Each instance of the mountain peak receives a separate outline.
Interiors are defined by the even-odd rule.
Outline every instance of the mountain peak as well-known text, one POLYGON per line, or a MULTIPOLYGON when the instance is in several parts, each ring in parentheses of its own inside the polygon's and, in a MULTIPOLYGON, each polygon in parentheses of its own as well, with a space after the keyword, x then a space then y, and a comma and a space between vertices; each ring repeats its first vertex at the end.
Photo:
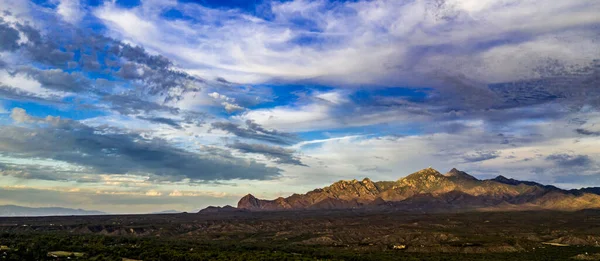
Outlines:
POLYGON ((470 175, 465 172, 459 170, 455 168, 454 168, 444 175, 447 177, 454 177, 459 179, 472 180, 476 180, 478 179, 470 175))
POLYGON ((500 175, 496 177, 491 180, 501 183, 512 185, 517 185, 521 182, 518 180, 516 180, 512 178, 508 178, 504 176, 500 175))
POLYGON ((440 172, 430 167, 423 169, 413 173, 405 177, 404 179, 415 178, 423 176, 431 176, 429 175, 436 176, 443 176, 440 172))
POLYGON ((428 167, 428 168, 423 169, 415 173, 435 174, 433 175, 441 174, 440 172, 433 168, 432 167, 428 167))
POLYGON ((452 182, 447 177, 443 175, 438 171, 430 167, 411 174, 403 178, 398 181, 400 186, 404 186, 417 189, 423 191, 427 190, 428 191, 434 188, 448 188, 452 186, 452 182))
POLYGON ((251 194, 247 194, 247 195, 243 197, 239 200, 238 205, 237 207, 240 209, 260 209, 260 201, 255 197, 251 194))
POLYGON ((562 190, 558 188, 529 181, 521 181, 500 176, 490 180, 479 180, 468 174, 455 168, 451 169, 448 173, 443 174, 430 167, 416 172, 396 181, 384 181, 372 182, 368 177, 361 180, 341 180, 321 189, 316 189, 305 194, 295 194, 286 198, 281 197, 271 200, 261 200, 249 194, 240 199, 237 208, 252 211, 267 211, 325 209, 348 209, 355 208, 388 207, 402 209, 434 210, 439 209, 462 209, 469 210, 492 207, 502 207, 503 203, 509 204, 560 210, 577 210, 587 208, 600 208, 600 189, 596 188, 568 191, 562 190))
POLYGON ((253 199, 257 198, 256 197, 249 193, 250 194, 245 195, 243 198, 253 199))
POLYGON ((509 180, 509 179, 502 175, 498 175, 498 176, 493 179, 495 180, 509 180))
POLYGON ((377 189, 373 182, 368 178, 366 177, 359 181, 358 179, 346 180, 341 180, 332 184, 325 189, 335 194, 346 193, 342 191, 361 191, 365 192, 365 190, 371 191, 372 190, 377 190, 377 189))

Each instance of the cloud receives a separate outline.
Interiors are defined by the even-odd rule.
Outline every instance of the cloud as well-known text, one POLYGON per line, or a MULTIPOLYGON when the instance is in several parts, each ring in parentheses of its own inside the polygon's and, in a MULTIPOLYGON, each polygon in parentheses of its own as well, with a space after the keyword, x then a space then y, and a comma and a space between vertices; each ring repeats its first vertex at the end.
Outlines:
POLYGON ((239 105, 227 102, 223 102, 222 104, 227 112, 230 113, 238 111, 242 111, 246 108, 239 106, 239 105))
POLYGON ((71 23, 75 23, 80 22, 83 17, 85 13, 80 4, 80 0, 60 0, 57 9, 57 13, 61 16, 64 21, 71 23))
POLYGON ((590 166, 593 162, 589 156, 585 155, 579 155, 559 154, 553 154, 546 157, 545 159, 553 162, 560 167, 565 168, 584 168, 590 166))
POLYGON ((393 180, 431 164, 442 171, 455 167, 483 177, 498 174, 545 183, 594 181, 598 171, 598 111, 600 107, 598 35, 598 3, 588 0, 565 1, 540 7, 538 0, 434 1, 309 1, 299 0, 265 3, 258 12, 213 7, 182 1, 143 1, 137 6, 125 8, 110 0, 91 7, 85 1, 57 0, 50 6, 10 0, 0 3, 0 17, 0 98, 12 115, 0 114, 0 180, 17 183, 29 178, 31 183, 97 188, 103 199, 76 194, 98 204, 127 202, 154 205, 164 202, 197 202, 198 191, 208 186, 222 186, 215 190, 245 194, 253 188, 275 196, 315 189, 336 180, 363 177, 366 171, 373 180, 393 180), (62 117, 35 117, 14 105, 32 112, 49 111, 62 117), (185 18, 165 17, 164 10, 178 10, 185 18), (79 122, 68 118, 86 118, 79 122))
POLYGON ((222 95, 216 92, 213 92, 208 94, 209 96, 216 100, 220 100, 229 101, 231 102, 236 101, 235 100, 224 95, 222 95))
POLYGON ((484 83, 507 82, 536 77, 550 58, 563 65, 584 64, 598 57, 595 46, 597 33, 594 29, 600 22, 594 11, 598 9, 598 4, 587 0, 570 1, 557 5, 540 7, 537 1, 533 0, 505 3, 501 1, 488 1, 477 6, 463 1, 413 1, 409 3, 394 1, 357 1, 341 2, 296 0, 270 3, 270 19, 234 10, 209 8, 193 3, 171 3, 145 2, 138 8, 124 9, 108 1, 93 12, 113 33, 166 54, 189 70, 208 77, 217 75, 240 82, 263 82, 271 79, 306 80, 349 85, 361 84, 398 85, 409 82, 441 86, 445 75, 464 75, 484 83), (158 13, 166 7, 178 10, 190 19, 166 19, 158 13), (180 35, 190 35, 178 42, 180 35), (132 24, 143 26, 142 30, 132 24))
POLYGON ((294 148, 300 148, 304 146, 312 144, 316 144, 328 142, 337 140, 354 139, 361 138, 364 136, 362 135, 353 135, 349 136, 337 137, 332 138, 316 140, 304 141, 298 143, 292 146, 294 148))
POLYGON ((29 115, 24 109, 20 108, 13 108, 11 112, 10 116, 15 122, 20 123, 45 123, 50 124, 54 126, 64 125, 70 123, 66 120, 64 120, 59 117, 50 116, 50 115, 44 118, 36 117, 29 115))
POLYGON ((21 73, 38 82, 44 88, 62 92, 74 92, 72 93, 87 91, 91 90, 90 81, 79 72, 72 72, 70 73, 57 69, 42 70, 30 67, 21 67, 13 73, 21 73))
POLYGON ((311 131, 379 125, 395 126, 399 129, 421 125, 421 131, 427 133, 464 131, 472 122, 483 121, 487 124, 501 125, 526 119, 551 120, 566 117, 574 111, 565 110, 565 104, 553 103, 530 104, 522 106, 507 106, 492 93, 489 100, 482 99, 478 92, 466 91, 456 93, 427 90, 422 92, 407 88, 387 88, 376 90, 362 89, 344 92, 344 96, 337 94, 336 99, 341 99, 345 102, 331 102, 319 97, 324 93, 311 93, 288 105, 250 110, 233 118, 254 121, 264 126, 289 131, 311 131), (376 94, 379 92, 392 93, 386 96, 376 94), (407 93, 394 96, 394 92, 407 93))
MULTIPOLYGON (((536 67, 536 73, 542 76, 563 75, 562 80, 530 80, 488 87, 485 81, 471 79, 470 74, 441 71, 432 72, 435 79, 446 87, 436 89, 437 94, 422 104, 377 96, 370 104, 361 104, 359 108, 338 91, 320 93, 314 97, 329 102, 295 106, 287 106, 249 111, 239 118, 253 120, 262 125, 278 129, 310 130, 369 125, 418 119, 428 113, 442 113, 453 110, 471 112, 475 110, 483 110, 479 115, 486 116, 489 109, 500 110, 516 106, 530 106, 564 97, 574 101, 580 100, 586 96, 580 94, 594 92, 593 83, 585 82, 585 77, 573 73, 558 59, 549 58, 544 60, 545 72, 536 67), (566 91, 566 86, 579 89, 566 91), (565 93, 579 93, 575 96, 565 93), (431 106, 437 103, 438 109, 431 106)), ((210 84, 204 80, 174 68, 174 63, 162 55, 151 55, 143 48, 91 33, 76 33, 73 39, 68 38, 57 30, 41 33, 30 25, 14 24, 30 42, 24 47, 35 60, 64 67, 62 60, 54 55, 67 57, 77 51, 83 52, 80 61, 68 60, 77 67, 91 71, 111 69, 111 74, 132 82, 135 89, 125 95, 147 103, 157 103, 155 107, 164 106, 156 96, 161 96, 172 106, 181 105, 173 102, 180 99, 188 92, 196 92, 202 88, 211 88, 211 84, 230 86, 231 82, 219 80, 210 84), (59 42, 74 39, 77 44, 65 50, 59 42), (91 68, 88 63, 100 64, 100 68, 91 68), (98 53, 106 57, 103 61, 98 60, 98 53)), ((386 10, 367 2, 345 3, 338 6, 344 10, 357 12, 339 13, 339 17, 328 17, 338 11, 331 11, 325 2, 308 3, 299 1, 294 4, 276 4, 272 7, 278 20, 286 23, 279 24, 295 33, 303 33, 303 28, 293 26, 297 16, 312 22, 323 30, 314 32, 330 37, 322 27, 331 19, 347 20, 364 25, 364 29, 370 32, 376 20, 389 28, 393 28, 391 21, 395 19, 387 9, 409 10, 432 10, 435 18, 441 13, 468 13, 489 12, 486 8, 473 10, 464 7, 460 4, 456 6, 449 4, 437 7, 426 6, 421 9, 423 3, 412 3, 408 6, 385 2, 386 10), (308 9, 319 12, 321 18, 312 17, 302 13, 308 9), (373 19, 365 19, 377 9, 383 16, 373 19), (302 10, 299 14, 292 10, 302 10)), ((232 97, 238 90, 233 90, 226 95, 219 92, 205 92, 210 95, 217 94, 214 98, 221 100, 220 104, 230 113, 244 110, 247 103, 256 103, 259 96, 232 97)), ((452 45, 441 44, 438 51, 438 45, 417 46, 414 50, 430 55, 458 55, 462 52, 452 52, 452 45)), ((147 9, 135 8, 121 11, 118 6, 107 3, 94 12, 109 15, 111 10, 140 20, 139 12, 151 12, 147 9)), ((206 9, 194 4, 178 4, 172 8, 178 8, 191 13, 196 12, 224 15, 220 10, 206 9)), ((93 87, 86 87, 86 82, 69 84, 47 84, 68 91, 70 86, 85 90, 93 87)), ((466 17, 451 16, 451 20, 435 21, 445 23, 453 29, 464 32, 456 22, 466 17)), ((266 21, 250 20, 256 26, 268 31, 277 26, 266 21)), ((309 44, 298 47, 317 52, 330 52, 335 45, 320 50, 309 44)), ((115 109, 122 113, 138 113, 137 109, 117 105, 115 109)), ((175 59, 184 68, 190 64, 170 55, 167 50, 161 50, 163 54, 175 59)), ((413 22, 420 18, 430 22, 429 13, 425 12, 423 17, 413 17, 413 22)), ((502 47, 502 41, 493 40, 490 48, 502 47)), ((184 27, 170 28, 148 22, 157 28, 178 30, 184 27)), ((237 23, 235 11, 231 26, 244 26, 237 23)), ((352 28, 341 27, 336 29, 354 32, 352 28)), ((59 71, 48 70, 47 74, 59 75, 59 71)), ((275 49, 282 58, 288 53, 275 49)), ((395 37, 393 29, 384 33, 395 37)), ((151 44, 146 44, 152 51, 158 50, 151 44)), ((585 76, 594 73, 592 69, 585 71, 585 76)), ((424 121, 439 121, 434 116, 424 121)), ((588 64, 589 60, 582 60, 578 65, 588 64)), ((163 25, 171 25, 173 21, 164 21, 163 25)), ((329 75, 336 75, 326 70, 322 70, 329 75)), ((250 17, 237 17, 243 21, 250 17)), ((482 31, 483 36, 492 37, 482 31)), ((385 74, 395 74, 392 70, 385 74)), ((98 93, 102 97, 108 93, 98 93)), ((514 42, 506 41, 507 46, 514 42)), ((437 27, 435 23, 427 26, 437 27)), ((530 7, 527 2, 523 7, 530 7)), ((433 39, 442 42, 447 40, 433 39)), ((70 74, 62 72, 63 76, 70 74)), ((298 43, 286 42, 293 45, 298 43)), ((71 81, 57 81, 67 83, 71 81)), ((130 104, 134 108, 138 105, 130 104)))
POLYGON ((61 38, 59 34, 56 34, 49 37, 44 37, 39 30, 28 24, 15 23, 15 26, 27 40, 26 44, 20 46, 26 52, 25 56, 37 62, 60 68, 66 68, 68 62, 73 60, 74 56, 74 52, 61 50, 59 43, 54 41, 61 38))
POLYGON ((20 39, 19 32, 8 24, 4 22, 4 21, 0 16, 0 51, 14 51, 19 48, 18 40, 20 39))
POLYGON ((3 161, 8 159, 8 163, 4 163, 0 162, 0 176, 17 178, 18 179, 54 181, 66 182, 91 183, 103 183, 103 179, 100 175, 87 173, 79 166, 63 162, 52 162, 47 160, 33 159, 27 159, 27 162, 21 162, 17 159, 11 158, 2 158, 3 161), (9 163, 12 161, 16 161, 18 163, 9 163))
POLYGON ((16 73, 11 73, 4 71, 0 71, 0 84, 2 91, 12 98, 19 98, 25 100, 31 99, 46 100, 50 101, 59 99, 65 97, 66 93, 59 91, 54 91, 44 88, 40 82, 24 74, 16 73))
POLYGON ((497 158, 501 156, 499 151, 477 151, 477 152, 470 154, 465 155, 463 158, 466 162, 477 162, 484 161, 497 158))
MULTIPOLYGON (((144 3, 138 8, 127 9, 108 3, 95 9, 94 14, 104 21, 115 37, 123 37, 158 51, 177 62, 184 70, 211 78, 223 76, 231 82, 270 83, 319 83, 342 87, 359 85, 365 89, 374 89, 383 86, 428 86, 425 98, 420 102, 401 97, 374 96, 358 103, 352 92, 333 91, 313 94, 314 100, 244 111, 234 119, 250 120, 267 127, 287 131, 310 131, 385 124, 393 125, 438 124, 436 128, 426 128, 426 132, 449 131, 463 131, 461 124, 454 122, 445 123, 449 118, 485 121, 500 125, 506 122, 537 118, 560 118, 570 113, 563 108, 600 103, 595 59, 599 58, 594 44, 598 37, 593 26, 600 24, 600 20, 590 12, 597 4, 582 0, 539 9, 534 0, 504 5, 497 1, 489 1, 475 7, 460 1, 446 1, 435 4, 430 1, 414 1, 410 3, 357 1, 334 3, 327 1, 297 1, 270 4, 271 18, 257 17, 234 10, 211 9, 197 4, 172 3, 167 6, 193 18, 184 20, 167 20, 155 13, 163 4, 152 2, 144 3), (128 25, 134 21, 149 28, 143 33, 128 25), (554 20, 557 12, 564 23, 542 23, 538 21, 554 20), (180 34, 199 35, 175 42, 180 34), (489 33, 488 26, 495 28, 494 33, 489 33), (192 17, 206 17, 201 22, 192 17), (225 18, 229 23, 218 23, 225 18), (526 15, 534 10, 535 16, 526 15)), ((221 104, 230 113, 252 107, 226 100, 232 95, 214 92, 214 99, 222 99, 221 104)))
POLYGON ((276 163, 285 164, 297 165, 301 166, 305 166, 295 154, 295 150, 280 147, 261 144, 254 144, 238 142, 234 142, 236 143, 226 145, 227 147, 232 148, 245 153, 250 153, 261 154, 270 159, 274 159, 276 163))
MULTIPOLYGON (((551 121, 549 122, 527 122, 533 126, 527 128, 523 127, 524 122, 512 123, 502 128, 507 131, 503 136, 499 136, 485 125, 478 125, 457 133, 441 133, 398 136, 363 136, 340 139, 329 139, 321 141, 313 146, 305 146, 301 148, 303 162, 311 167, 305 170, 286 169, 284 176, 292 176, 296 184, 326 184, 341 179, 365 177, 364 171, 371 170, 368 177, 374 180, 394 180, 425 167, 431 166, 441 171, 447 171, 454 167, 478 176, 492 178, 500 174, 523 180, 530 180, 546 184, 553 184, 567 180, 569 176, 582 176, 595 175, 599 169, 596 163, 600 157, 596 146, 600 146, 600 141, 592 137, 581 138, 580 142, 574 143, 573 132, 569 129, 555 127, 562 126, 562 122, 551 121), (579 152, 566 156, 550 156, 570 150, 579 152), (507 138, 511 139, 511 144, 505 144, 500 141, 507 138), (542 168, 545 172, 533 172, 542 168), (377 169, 390 171, 376 171, 377 169)), ((577 185, 572 183, 569 187, 586 186, 585 182, 577 185)))
POLYGON ((10 115, 13 120, 18 123, 22 123, 35 122, 35 118, 27 114, 25 110, 21 108, 15 108, 11 111, 11 115, 10 115))
POLYGON ((127 44, 117 40, 99 35, 89 31, 85 31, 59 24, 43 33, 30 25, 16 22, 11 26, 3 22, 0 31, 5 37, 5 41, 15 42, 14 33, 23 35, 27 40, 26 44, 17 45, 23 52, 24 56, 36 63, 41 63, 56 68, 48 70, 43 70, 30 67, 12 68, 15 72, 22 72, 39 81, 43 87, 62 91, 75 92, 89 92, 95 95, 103 96, 108 94, 105 89, 97 89, 81 76, 83 72, 92 72, 100 75, 100 78, 129 81, 129 86, 138 95, 161 97, 164 102, 180 100, 182 95, 192 92, 198 92, 206 83, 203 79, 193 76, 175 68, 172 62, 160 55, 151 55, 144 48, 127 44), (68 73, 61 70, 79 68, 78 72, 68 73), (80 59, 75 59, 75 53, 81 55, 80 59), (66 47, 65 42, 70 43, 66 47), (103 59, 99 60, 100 55, 103 59))
POLYGON ((323 92, 313 91, 301 94, 297 100, 291 104, 269 108, 251 110, 234 117, 238 119, 251 120, 268 127, 289 131, 309 131, 373 125, 397 122, 418 122, 429 116, 427 111, 431 106, 427 104, 419 104, 409 101, 407 97, 385 97, 374 95, 368 90, 361 89, 353 91, 331 91, 323 92))
POLYGON ((173 197, 195 197, 208 196, 212 197, 221 198, 231 196, 224 192, 204 191, 186 191, 174 190, 168 194, 168 196, 173 197))
POLYGON ((0 147, 5 155, 18 158, 36 158, 49 159, 72 164, 83 167, 87 173, 112 174, 140 173, 176 181, 186 178, 197 181, 225 180, 236 179, 270 179, 280 175, 280 169, 269 167, 251 160, 239 158, 231 156, 225 157, 208 153, 190 151, 172 146, 165 140, 158 138, 146 139, 141 134, 121 132, 109 127, 101 127, 93 128, 74 121, 52 117, 40 118, 31 116, 21 109, 13 109, 13 118, 22 122, 44 122, 53 124, 23 127, 11 126, 0 126, 0 147))
POLYGON ((161 111, 169 112, 173 114, 177 114, 180 112, 180 108, 172 107, 154 102, 143 100, 134 95, 126 95, 107 95, 102 97, 101 100, 107 103, 111 106, 110 108, 122 114, 128 115, 129 114, 137 114, 142 112, 161 111))
POLYGON ((135 191, 96 189, 74 189, 70 187, 45 187, 41 188, 29 186, 1 186, 0 191, 0 204, 4 205, 8 204, 37 207, 59 206, 63 207, 100 210, 109 213, 136 214, 144 214, 156 212, 168 209, 175 209, 189 212, 212 205, 219 205, 234 204, 239 199, 239 195, 232 195, 208 191, 181 191, 143 190, 135 191))
POLYGON ((378 173, 392 172, 392 170, 387 168, 383 168, 378 166, 359 166, 358 169, 359 170, 363 172, 380 172, 378 173))
POLYGON ((45 93, 37 93, 30 91, 25 90, 16 88, 11 86, 4 85, 0 81, 0 96, 6 99, 16 100, 23 101, 33 101, 41 103, 54 104, 60 103, 60 97, 53 95, 46 96, 45 93), (41 94, 44 97, 40 97, 41 94))
POLYGON ((215 122, 211 124, 211 128, 222 130, 228 133, 230 133, 242 138, 252 139, 264 141, 276 144, 285 145, 290 145, 295 143, 299 141, 299 138, 295 135, 291 133, 283 132, 275 130, 271 130, 264 128, 260 125, 250 120, 245 121, 246 127, 244 128, 237 124, 229 122, 215 122))
POLYGON ((213 92, 208 94, 209 96, 218 101, 221 101, 221 104, 225 109, 228 113, 236 112, 237 111, 241 111, 245 110, 245 108, 236 104, 235 98, 232 98, 225 95, 220 94, 216 92, 213 92))
POLYGON ((580 128, 579 128, 575 130, 575 132, 581 135, 592 136, 600 136, 600 132, 596 131, 592 131, 580 128))
POLYGON ((258 109, 245 112, 238 118, 246 120, 251 120, 268 127, 291 131, 321 130, 336 127, 337 123, 333 116, 328 113, 329 107, 317 104, 308 104, 310 105, 290 106, 279 106, 274 108, 258 109))
POLYGON ((156 123, 163 124, 170 126, 176 129, 182 129, 182 128, 178 122, 172 119, 160 117, 147 117, 139 116, 136 118, 140 119, 156 123))

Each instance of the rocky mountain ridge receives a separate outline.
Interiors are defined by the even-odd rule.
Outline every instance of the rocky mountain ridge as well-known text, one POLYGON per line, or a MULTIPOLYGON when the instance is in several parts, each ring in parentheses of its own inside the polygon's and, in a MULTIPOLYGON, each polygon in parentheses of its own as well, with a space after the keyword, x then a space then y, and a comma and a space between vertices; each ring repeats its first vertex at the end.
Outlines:
POLYGON ((252 211, 308 210, 345 209, 358 208, 395 209, 426 211, 487 210, 532 210, 536 209, 565 210, 569 211, 596 208, 600 208, 600 188, 586 188, 578 190, 565 190, 549 185, 545 185, 528 181, 521 181, 500 176, 492 179, 480 180, 462 171, 453 169, 444 175, 432 168, 426 168, 395 181, 384 181, 374 182, 367 178, 362 180, 338 181, 329 186, 311 191, 305 194, 294 194, 286 198, 280 197, 273 200, 259 199, 249 194, 239 200, 237 208, 252 211))

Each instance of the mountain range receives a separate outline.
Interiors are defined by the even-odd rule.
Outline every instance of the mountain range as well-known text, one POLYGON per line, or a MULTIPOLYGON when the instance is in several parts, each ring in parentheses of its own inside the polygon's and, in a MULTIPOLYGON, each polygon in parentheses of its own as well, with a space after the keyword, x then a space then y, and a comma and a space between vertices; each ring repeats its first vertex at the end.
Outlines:
POLYGON ((545 185, 534 182, 517 180, 500 176, 492 179, 480 180, 462 171, 455 169, 443 174, 432 168, 427 168, 411 174, 395 181, 382 181, 374 182, 367 178, 362 180, 338 181, 329 186, 311 191, 305 194, 294 194, 286 198, 280 197, 273 200, 259 199, 249 194, 239 200, 237 208, 250 211, 309 210, 345 209, 355 208, 392 209, 422 211, 500 210, 534 210, 539 209, 571 211, 585 209, 600 208, 600 188, 588 188, 569 190, 565 190, 549 185, 545 185))
POLYGON ((76 209, 56 207, 46 207, 36 208, 19 206, 11 205, 2 205, 0 208, 0 216, 6 217, 21 216, 58 216, 81 215, 102 215, 107 213, 99 211, 93 211, 80 209, 76 209))

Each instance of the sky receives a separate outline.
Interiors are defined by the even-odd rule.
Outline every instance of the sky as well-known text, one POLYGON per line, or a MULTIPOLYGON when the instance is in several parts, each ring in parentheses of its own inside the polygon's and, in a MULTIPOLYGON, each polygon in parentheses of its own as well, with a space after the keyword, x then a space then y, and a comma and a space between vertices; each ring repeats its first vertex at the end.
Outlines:
POLYGON ((211 205, 236 204, 239 198, 249 193, 264 199, 305 192, 344 179, 395 180, 429 166, 445 172, 455 167, 484 180, 499 175, 569 188, 600 186, 600 0, 383 0, 379 1, 277 0, 0 0, 0 203, 36 207, 57 206, 98 210, 113 213, 145 213, 170 209, 192 211, 211 205))

